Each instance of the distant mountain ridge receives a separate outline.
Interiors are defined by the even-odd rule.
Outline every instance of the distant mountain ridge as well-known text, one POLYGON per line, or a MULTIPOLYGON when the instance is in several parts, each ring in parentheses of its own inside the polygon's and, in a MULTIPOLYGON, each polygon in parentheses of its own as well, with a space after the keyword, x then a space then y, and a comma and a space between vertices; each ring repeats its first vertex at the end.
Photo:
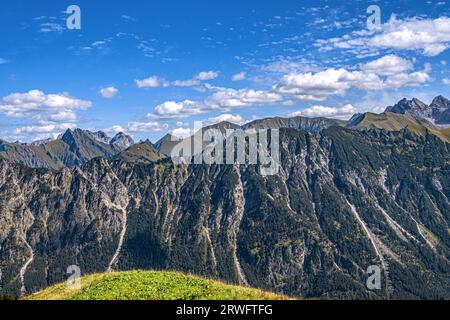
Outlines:
POLYGON ((411 100, 403 99, 393 106, 388 107, 385 112, 389 112, 401 114, 409 114, 429 119, 438 125, 450 125, 450 100, 440 95, 433 99, 432 103, 429 106, 418 99, 414 98, 411 100))
MULTIPOLYGON (((54 141, 49 139, 36 141, 30 144, 18 143, 11 143, 0 140, 0 158, 31 167, 40 167, 58 170, 64 167, 79 166, 96 157, 101 157, 112 160, 117 159, 128 160, 134 162, 149 162, 156 161, 171 155, 172 149, 182 141, 193 144, 193 137, 182 139, 168 134, 154 144, 149 143, 136 145, 132 137, 121 132, 117 134, 112 138, 102 131, 92 132, 88 130, 77 129, 73 130, 69 129, 54 141)), ((438 96, 428 105, 417 99, 403 99, 393 106, 387 107, 385 112, 380 114, 370 113, 356 114, 348 121, 324 118, 309 118, 300 116, 289 118, 275 117, 260 119, 241 125, 225 121, 207 126, 202 130, 217 129, 223 133, 230 129, 234 130, 263 129, 290 129, 301 130, 311 133, 316 133, 332 127, 345 127, 358 130, 375 129, 394 131, 407 130, 422 135, 430 133, 435 135, 444 141, 450 142, 450 135, 448 131, 443 131, 439 125, 450 124, 450 100, 442 96, 438 96)))
POLYGON ((31 144, 10 143, 5 141, 0 141, 0 158, 16 163, 20 163, 30 167, 39 167, 57 170, 66 167, 81 165, 94 158, 101 157, 112 159, 127 148, 130 145, 134 144, 133 139, 129 136, 119 132, 115 137, 111 138, 107 136, 104 132, 92 132, 87 130, 77 129, 73 130, 69 129, 62 135, 54 140, 44 140, 35 142, 31 144))
MULTIPOLYGON (((347 122, 342 120, 330 119, 321 117, 319 118, 310 118, 298 116, 290 118, 274 117, 255 120, 243 125, 242 126, 225 121, 204 127, 203 131, 210 129, 216 129, 225 134, 227 129, 236 130, 240 129, 243 130, 256 129, 256 130, 289 128, 291 129, 302 130, 310 133, 319 132, 325 129, 335 126, 346 126, 347 122)), ((161 153, 167 156, 169 156, 174 147, 181 141, 192 140, 189 142, 193 143, 194 136, 189 137, 184 139, 180 139, 169 134, 160 139, 155 145, 155 148, 161 153)))

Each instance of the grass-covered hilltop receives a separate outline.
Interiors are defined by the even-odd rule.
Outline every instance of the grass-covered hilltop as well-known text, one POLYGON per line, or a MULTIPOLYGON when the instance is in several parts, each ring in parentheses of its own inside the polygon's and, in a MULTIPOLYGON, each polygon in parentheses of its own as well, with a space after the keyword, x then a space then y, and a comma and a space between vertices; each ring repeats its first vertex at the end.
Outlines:
POLYGON ((26 297, 25 300, 284 300, 289 298, 284 296, 262 291, 261 290, 229 285, 220 282, 174 272, 140 271, 133 271, 129 272, 121 272, 89 275, 81 278, 81 288, 78 290, 69 289, 66 283, 62 283, 51 287, 36 294, 26 297))

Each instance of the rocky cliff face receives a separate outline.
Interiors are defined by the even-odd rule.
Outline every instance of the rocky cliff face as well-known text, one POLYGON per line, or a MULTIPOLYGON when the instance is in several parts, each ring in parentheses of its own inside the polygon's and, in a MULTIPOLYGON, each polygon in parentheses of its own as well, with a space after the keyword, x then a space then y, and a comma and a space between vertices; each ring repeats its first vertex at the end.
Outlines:
POLYGON ((309 134, 303 131, 281 129, 281 170, 278 175, 266 177, 260 175, 255 165, 205 165, 175 166, 168 160, 145 164, 96 158, 79 167, 67 168, 54 172, 44 169, 32 169, 0 159, 0 286, 4 293, 30 293, 67 278, 66 270, 69 265, 78 265, 84 274, 109 270, 154 269, 180 270, 237 283, 305 297, 338 298, 448 298, 450 294, 450 166, 449 145, 431 135, 420 136, 407 132, 358 131, 332 127, 320 133, 309 134), (366 288, 367 267, 377 265, 382 270, 382 286, 380 290, 370 290, 366 288))

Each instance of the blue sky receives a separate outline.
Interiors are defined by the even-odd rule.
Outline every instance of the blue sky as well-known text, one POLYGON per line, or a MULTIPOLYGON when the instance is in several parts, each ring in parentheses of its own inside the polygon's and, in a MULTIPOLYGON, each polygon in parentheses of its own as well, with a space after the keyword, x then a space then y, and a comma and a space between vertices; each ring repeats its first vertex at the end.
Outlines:
POLYGON ((55 136, 68 128, 103 130, 112 135, 121 130, 138 139, 150 138, 154 142, 169 131, 181 135, 189 133, 194 121, 216 122, 222 120, 242 123, 256 118, 297 115, 348 118, 354 113, 369 111, 379 112, 404 97, 417 97, 427 102, 439 94, 450 97, 450 5, 445 1, 258 1, 251 0, 239 1, 142 1, 134 0, 126 1, 14 1, 4 0, 0 12, 0 139, 28 141, 55 136), (66 26, 68 5, 78 5, 81 10, 81 30, 69 30, 66 26), (381 25, 373 31, 367 29, 367 7, 374 4, 381 8, 381 25))

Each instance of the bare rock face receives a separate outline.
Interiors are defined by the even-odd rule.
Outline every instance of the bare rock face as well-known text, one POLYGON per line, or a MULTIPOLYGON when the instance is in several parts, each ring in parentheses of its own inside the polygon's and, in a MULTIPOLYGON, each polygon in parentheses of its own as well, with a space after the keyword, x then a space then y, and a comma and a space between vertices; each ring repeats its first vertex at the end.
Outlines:
POLYGON ((119 133, 113 137, 109 142, 109 144, 113 146, 116 149, 120 151, 122 151, 130 147, 135 143, 133 139, 129 136, 123 133, 119 133))
POLYGON ((430 106, 432 108, 433 112, 433 118, 436 119, 436 124, 450 124, 450 100, 442 96, 437 96, 432 102, 430 106))
POLYGON ((411 100, 403 99, 397 104, 386 109, 386 112, 390 112, 402 114, 409 114, 422 117, 428 119, 433 120, 434 123, 438 125, 446 125, 450 124, 450 100, 442 96, 439 96, 434 99, 430 105, 427 105, 419 100, 415 98, 411 100))
POLYGON ((414 115, 421 116, 425 118, 431 118, 432 112, 428 105, 419 100, 415 98, 408 100, 406 98, 399 101, 396 105, 386 108, 386 112, 398 113, 403 114, 408 113, 414 115))
POLYGON ((251 165, 208 165, 176 166, 168 159, 147 163, 95 158, 80 166, 53 171, 29 168, 0 159, 0 288, 3 293, 21 294, 34 292, 67 278, 67 267, 78 265, 83 274, 113 270, 148 269, 178 270, 298 296, 321 298, 447 298, 450 294, 450 199, 450 146, 432 135, 419 136, 409 132, 359 131, 333 127, 316 134, 292 129, 281 129, 281 171, 276 176, 260 176, 258 167, 251 165), (378 266, 381 271, 381 290, 369 290, 366 286, 369 266, 378 266))

